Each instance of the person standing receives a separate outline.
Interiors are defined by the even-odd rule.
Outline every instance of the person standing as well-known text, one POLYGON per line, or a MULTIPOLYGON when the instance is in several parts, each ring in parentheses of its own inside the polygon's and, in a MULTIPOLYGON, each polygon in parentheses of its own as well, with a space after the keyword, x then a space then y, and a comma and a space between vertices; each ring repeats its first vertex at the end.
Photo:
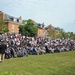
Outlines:
POLYGON ((7 42, 5 41, 1 41, 0 46, 0 62, 3 62, 5 57, 5 51, 7 48, 7 42))

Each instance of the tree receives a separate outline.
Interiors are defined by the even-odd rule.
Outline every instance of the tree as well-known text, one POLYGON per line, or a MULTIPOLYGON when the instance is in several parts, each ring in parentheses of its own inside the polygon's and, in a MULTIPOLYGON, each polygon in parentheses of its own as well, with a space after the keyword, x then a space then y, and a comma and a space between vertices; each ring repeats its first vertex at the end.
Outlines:
POLYGON ((60 28, 61 38, 66 38, 67 36, 65 31, 63 30, 65 29, 60 28))
POLYGON ((74 37, 75 39, 75 33, 71 32, 68 32, 68 37, 73 39, 74 37))
POLYGON ((29 19, 24 21, 24 25, 20 25, 19 28, 19 32, 23 35, 28 36, 32 36, 30 37, 35 36, 37 35, 37 31, 38 29, 36 25, 35 25, 33 20, 29 19))
POLYGON ((5 24, 4 20, 1 20, 0 18, 0 32, 2 33, 10 31, 8 30, 8 26, 5 24))
POLYGON ((20 25, 19 28, 19 32, 21 35, 25 35, 24 32, 24 25, 20 25))

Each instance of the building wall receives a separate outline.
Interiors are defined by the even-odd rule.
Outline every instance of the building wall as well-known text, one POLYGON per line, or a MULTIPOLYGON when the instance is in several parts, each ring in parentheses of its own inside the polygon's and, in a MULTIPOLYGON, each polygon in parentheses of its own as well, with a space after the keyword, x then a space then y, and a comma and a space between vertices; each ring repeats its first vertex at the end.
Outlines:
POLYGON ((43 36, 44 30, 45 29, 39 28, 38 27, 38 31, 37 36, 43 36))
MULTIPOLYGON (((9 33, 13 33, 11 32, 15 33, 18 33, 18 28, 19 24, 11 22, 5 22, 5 23, 8 27, 9 33)), ((0 13, 0 19, 4 20, 5 15, 1 10, 0 13)))
POLYGON ((18 30, 19 24, 14 23, 10 22, 7 22, 9 33, 18 33, 18 30))

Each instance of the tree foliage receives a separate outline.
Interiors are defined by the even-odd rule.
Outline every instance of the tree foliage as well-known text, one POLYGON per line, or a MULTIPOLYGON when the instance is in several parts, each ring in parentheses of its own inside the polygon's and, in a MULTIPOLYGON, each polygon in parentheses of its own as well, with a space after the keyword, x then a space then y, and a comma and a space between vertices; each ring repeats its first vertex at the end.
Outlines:
POLYGON ((23 35, 28 36, 32 36, 30 37, 35 36, 37 35, 37 31, 38 29, 36 25, 35 25, 33 20, 29 19, 24 21, 24 25, 20 25, 19 28, 19 32, 23 35))
POLYGON ((8 32, 9 30, 8 31, 8 27, 5 23, 4 20, 1 20, 0 18, 0 33, 8 32))
POLYGON ((65 30, 61 28, 59 28, 59 32, 58 32, 54 29, 53 29, 52 25, 49 25, 48 28, 48 36, 50 36, 52 38, 72 38, 73 39, 74 38, 75 40, 75 33, 71 32, 65 32, 65 30))
POLYGON ((61 38, 71 38, 71 39, 75 38, 75 33, 71 32, 65 32, 64 29, 63 30, 61 27, 60 32, 62 36, 61 38))

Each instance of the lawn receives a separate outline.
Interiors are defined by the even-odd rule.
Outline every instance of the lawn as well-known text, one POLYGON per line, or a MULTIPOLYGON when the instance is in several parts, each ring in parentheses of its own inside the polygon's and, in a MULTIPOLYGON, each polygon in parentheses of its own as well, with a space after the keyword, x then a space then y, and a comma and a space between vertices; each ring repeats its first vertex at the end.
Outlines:
POLYGON ((5 60, 3 63, 0 63, 0 75, 75 75, 75 51, 72 51, 68 52, 64 52, 51 54, 39 55, 30 55, 27 57, 16 58, 6 59, 5 60))

